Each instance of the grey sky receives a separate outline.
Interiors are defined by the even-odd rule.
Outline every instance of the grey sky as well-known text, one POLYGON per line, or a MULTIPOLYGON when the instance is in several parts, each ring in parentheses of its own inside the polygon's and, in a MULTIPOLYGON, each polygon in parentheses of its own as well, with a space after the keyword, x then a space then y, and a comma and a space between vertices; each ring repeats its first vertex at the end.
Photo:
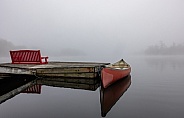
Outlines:
POLYGON ((107 55, 117 52, 120 53, 124 53, 139 50, 137 49, 142 49, 148 45, 156 44, 162 41, 169 45, 173 43, 183 43, 184 31, 184 0, 0 0, 0 38, 10 41, 16 45, 22 45, 30 47, 32 46, 44 48, 51 50, 70 49, 81 50, 87 53, 97 52, 100 54, 110 49, 110 52, 103 53, 107 55))

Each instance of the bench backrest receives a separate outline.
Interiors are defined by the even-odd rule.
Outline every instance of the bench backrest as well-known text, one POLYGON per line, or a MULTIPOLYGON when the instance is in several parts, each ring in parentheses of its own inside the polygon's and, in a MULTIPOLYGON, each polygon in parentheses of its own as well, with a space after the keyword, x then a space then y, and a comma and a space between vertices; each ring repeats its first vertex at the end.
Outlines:
POLYGON ((12 60, 12 63, 42 63, 41 55, 40 50, 18 50, 14 51, 10 51, 10 55, 12 60))

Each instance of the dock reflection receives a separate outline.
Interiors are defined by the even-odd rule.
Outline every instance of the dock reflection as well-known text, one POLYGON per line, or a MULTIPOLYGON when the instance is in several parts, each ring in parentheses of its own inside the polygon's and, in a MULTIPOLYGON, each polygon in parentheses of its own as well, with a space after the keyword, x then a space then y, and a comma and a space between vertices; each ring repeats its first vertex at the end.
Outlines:
POLYGON ((0 82, 0 104, 13 97, 21 93, 37 94, 41 94, 42 85, 54 87, 64 88, 79 89, 84 90, 95 91, 100 85, 100 79, 98 78, 44 78, 40 79, 33 77, 25 76, 27 77, 20 76, 22 77, 16 77, 10 76, 12 77, 1 77, 0 82))
POLYGON ((77 89, 85 90, 94 91, 100 86, 100 79, 98 78, 45 78, 37 80, 37 83, 43 85, 54 87, 66 88, 77 89))
POLYGON ((14 78, 10 77, 5 77, 7 78, 1 78, 0 81, 0 104, 13 97, 20 93, 27 88, 36 84, 35 78, 31 77, 23 77, 19 78, 15 77, 14 78))
POLYGON ((1 104, 6 101, 21 93, 24 94, 41 94, 41 90, 44 84, 44 86, 46 86, 63 88, 67 88, 84 90, 91 91, 95 91, 100 87, 100 95, 101 111, 101 116, 103 117, 107 116, 106 115, 116 103, 124 93, 129 87, 131 83, 131 76, 129 75, 128 77, 118 81, 107 88, 106 89, 100 86, 100 79, 98 78, 90 78, 92 79, 86 78, 41 78, 41 79, 29 77, 11 77, 1 78, 0 81, 0 104, 1 104))
POLYGON ((107 88, 105 88, 101 87, 100 91, 100 95, 101 111, 101 116, 103 117, 107 116, 106 115, 116 103, 120 98, 127 90, 131 84, 131 77, 129 74, 129 76, 123 79, 118 81, 112 85, 107 88))

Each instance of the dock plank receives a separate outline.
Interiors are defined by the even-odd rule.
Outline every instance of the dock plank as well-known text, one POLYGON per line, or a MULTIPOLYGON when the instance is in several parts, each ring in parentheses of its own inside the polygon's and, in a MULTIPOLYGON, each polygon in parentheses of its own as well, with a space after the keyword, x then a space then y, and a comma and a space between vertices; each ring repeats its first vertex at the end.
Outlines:
POLYGON ((94 78, 98 76, 98 74, 96 73, 46 73, 42 74, 38 73, 37 74, 36 76, 41 77, 77 77, 90 78, 94 78))
POLYGON ((42 69, 38 68, 37 71, 37 73, 43 73, 41 74, 47 73, 51 73, 49 72, 56 73, 72 73, 87 72, 93 72, 97 71, 93 68, 95 67, 76 67, 70 68, 72 67, 68 68, 70 67, 66 68, 49 68, 45 69, 47 68, 42 69))
POLYGON ((0 73, 18 74, 33 75, 44 77, 47 76, 52 77, 56 77, 60 76, 65 77, 82 77, 93 78, 97 77, 102 68, 103 67, 109 63, 90 62, 50 62, 47 64, 42 64, 44 65, 36 64, 16 64, 6 63, 0 64, 0 73))

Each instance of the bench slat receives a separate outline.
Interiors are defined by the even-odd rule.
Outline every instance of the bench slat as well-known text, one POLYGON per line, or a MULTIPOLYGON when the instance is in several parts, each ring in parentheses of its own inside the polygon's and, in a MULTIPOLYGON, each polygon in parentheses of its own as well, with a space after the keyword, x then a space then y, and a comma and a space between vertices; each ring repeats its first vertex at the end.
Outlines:
POLYGON ((13 50, 15 51, 10 51, 10 55, 12 60, 12 64, 46 64, 48 63, 47 59, 48 59, 47 55, 46 57, 41 57, 41 55, 40 50, 13 50), (44 59, 44 61, 41 60, 44 59))

